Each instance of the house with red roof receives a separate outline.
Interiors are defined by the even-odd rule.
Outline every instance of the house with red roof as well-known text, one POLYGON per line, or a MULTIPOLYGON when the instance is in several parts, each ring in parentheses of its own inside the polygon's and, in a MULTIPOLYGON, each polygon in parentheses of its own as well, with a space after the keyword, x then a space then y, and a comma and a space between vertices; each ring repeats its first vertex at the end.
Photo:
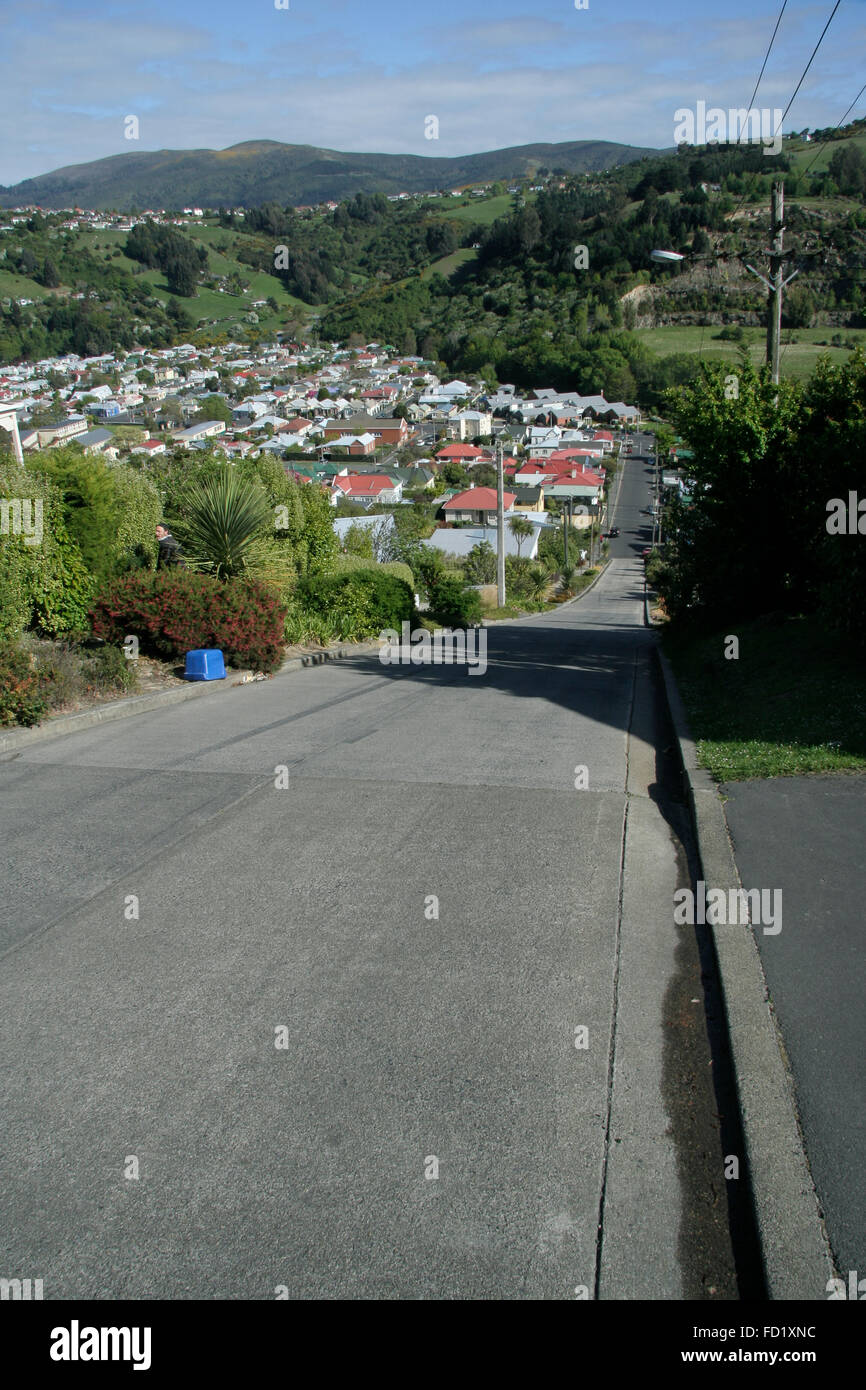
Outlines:
MULTIPOLYGON (((446 519, 450 521, 467 521, 482 525, 495 525, 497 516, 497 489, 490 487, 476 487, 472 484, 470 488, 456 494, 445 502, 441 510, 446 519)), ((513 511, 516 499, 516 492, 504 491, 503 510, 507 514, 513 511)))
POLYGON ((164 440, 152 438, 147 438, 139 444, 130 448, 130 453, 134 454, 139 453, 149 456, 164 454, 166 451, 166 446, 164 440))
POLYGON ((381 403, 391 403, 399 394, 398 387, 391 385, 378 386, 361 392, 361 399, 372 404, 381 403))
POLYGON ((336 475, 333 480, 331 491, 331 500, 334 505, 341 496, 353 501, 365 503, 400 503, 402 495, 402 482, 384 474, 352 474, 347 472, 336 475))
POLYGON ((613 452, 614 445, 614 441, 612 433, 606 430, 594 430, 592 436, 593 440, 601 443, 602 447, 603 453, 608 454, 613 452))
POLYGON ((299 441, 306 438, 313 426, 314 422, 301 416, 297 416, 287 423, 283 432, 287 435, 293 436, 299 441))
POLYGON ((450 462, 468 464, 480 462, 488 457, 484 450, 479 447, 458 442, 445 445, 437 452, 436 457, 437 462, 443 465, 450 462))

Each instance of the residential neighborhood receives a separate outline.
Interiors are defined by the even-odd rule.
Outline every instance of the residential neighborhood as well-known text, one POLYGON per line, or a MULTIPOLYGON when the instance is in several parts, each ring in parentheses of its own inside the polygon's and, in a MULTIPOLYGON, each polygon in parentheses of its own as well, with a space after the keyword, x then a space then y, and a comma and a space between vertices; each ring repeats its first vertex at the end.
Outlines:
MULTIPOLYGON (((376 343, 351 351, 339 345, 273 342, 254 350, 235 343, 205 350, 191 345, 118 357, 54 358, 33 363, 0 365, 0 427, 8 432, 17 459, 72 442, 110 461, 145 460, 175 448, 202 449, 228 460, 268 455, 281 461, 291 479, 325 489, 334 508, 351 503, 358 510, 399 504, 422 491, 438 504, 437 529, 496 525, 496 488, 474 482, 473 472, 488 473, 503 455, 506 515, 531 514, 536 527, 560 525, 565 502, 570 525, 581 529, 604 523, 605 463, 642 418, 639 406, 607 401, 600 395, 558 394, 545 386, 523 396, 507 385, 490 391, 480 379, 441 381, 431 364, 376 343), (449 490, 443 471, 449 464, 466 473, 468 487, 449 490), (33 426, 52 411, 54 423, 33 426), (221 416, 206 418, 216 405, 221 416)), ((463 537, 451 553, 465 550, 463 537)))

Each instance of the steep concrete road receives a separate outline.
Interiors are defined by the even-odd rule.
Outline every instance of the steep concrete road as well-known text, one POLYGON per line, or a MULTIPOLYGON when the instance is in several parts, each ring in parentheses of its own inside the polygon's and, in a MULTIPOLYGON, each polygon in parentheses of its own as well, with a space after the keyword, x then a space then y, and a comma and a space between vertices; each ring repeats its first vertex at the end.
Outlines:
MULTIPOLYGON (((47 1298, 273 1298, 280 1285, 293 1297, 441 1299, 736 1298, 701 972, 694 939, 672 924, 672 893, 688 881, 682 810, 671 793, 643 614, 638 535, 624 550, 589 595, 565 609, 489 630, 488 669, 385 667, 374 657, 312 669, 40 744, 0 761, 0 836, 6 929, 0 999, 3 1059, 0 1222, 3 1277, 42 1277, 47 1298)), ((615 521, 635 531, 647 494, 644 462, 628 463, 615 521)))

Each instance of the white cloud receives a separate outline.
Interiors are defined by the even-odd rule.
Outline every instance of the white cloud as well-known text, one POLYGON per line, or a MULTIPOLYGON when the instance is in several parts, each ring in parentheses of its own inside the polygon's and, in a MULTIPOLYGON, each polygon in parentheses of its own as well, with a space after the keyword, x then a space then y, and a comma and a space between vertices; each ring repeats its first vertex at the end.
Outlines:
MULTIPOLYGON (((112 24, 86 22, 51 5, 9 9, 0 84, 0 122, 13 136, 3 142, 0 181, 8 184, 61 166, 136 150, 219 148, 257 138, 359 151, 451 156, 524 143, 595 139, 666 148, 673 143, 674 111, 701 99, 724 108, 746 104, 759 63, 744 76, 743 53, 763 54, 768 39, 766 17, 740 21, 688 12, 678 27, 650 20, 596 24, 575 58, 570 36, 580 31, 581 11, 569 23, 523 16, 441 29, 435 50, 411 46, 412 59, 398 64, 384 38, 377 62, 361 60, 348 35, 332 24, 325 39, 308 14, 290 32, 277 21, 272 45, 229 37, 220 48, 212 32, 191 23, 148 20, 135 12, 112 24), (140 116, 140 141, 125 140, 123 118, 140 116), (425 140, 424 121, 432 113, 439 118, 439 140, 425 140), (26 28, 36 13, 41 32, 26 28)), ((787 124, 833 125, 858 88, 850 32, 863 33, 855 24, 824 54, 825 62, 807 81, 787 124)), ((785 106, 802 67, 803 36, 815 25, 811 10, 797 11, 760 87, 759 105, 785 106)))

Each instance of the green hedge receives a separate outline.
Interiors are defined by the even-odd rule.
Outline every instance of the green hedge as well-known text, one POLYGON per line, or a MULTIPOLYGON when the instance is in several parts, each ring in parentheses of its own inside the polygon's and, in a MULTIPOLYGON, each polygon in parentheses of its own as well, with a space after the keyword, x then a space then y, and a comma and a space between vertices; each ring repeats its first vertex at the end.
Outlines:
POLYGON ((444 574, 429 584, 429 609, 426 616, 443 627, 457 628, 480 622, 482 614, 480 597, 475 589, 467 588, 463 580, 452 575, 444 574))
POLYGON ((414 589, 415 580, 410 566, 402 562, 396 561, 381 563, 369 558, 349 553, 340 553, 333 557, 329 564, 329 572, 336 574, 355 572, 362 570, 374 570, 393 575, 403 580, 414 589))
POLYGON ((384 572, 384 566, 371 569, 358 569, 347 573, 313 576, 300 582, 295 593, 295 602, 314 618, 332 618, 336 629, 335 635, 342 640, 356 640, 377 636, 385 628, 399 629, 403 620, 411 620, 414 613, 414 595, 411 585, 398 576, 384 572))
MULTIPOLYGON (((34 535, 13 534, 14 524, 10 515, 7 534, 0 534, 0 642, 12 642, 27 628, 36 627, 52 636, 86 631, 88 627, 88 610, 95 591, 95 583, 65 525, 59 491, 49 480, 7 458, 0 457, 0 500, 29 502, 29 515, 34 535), (42 506, 42 534, 37 545, 28 542, 37 540, 37 501, 42 506)), ((26 519, 28 508, 22 506, 22 519, 26 519)))

